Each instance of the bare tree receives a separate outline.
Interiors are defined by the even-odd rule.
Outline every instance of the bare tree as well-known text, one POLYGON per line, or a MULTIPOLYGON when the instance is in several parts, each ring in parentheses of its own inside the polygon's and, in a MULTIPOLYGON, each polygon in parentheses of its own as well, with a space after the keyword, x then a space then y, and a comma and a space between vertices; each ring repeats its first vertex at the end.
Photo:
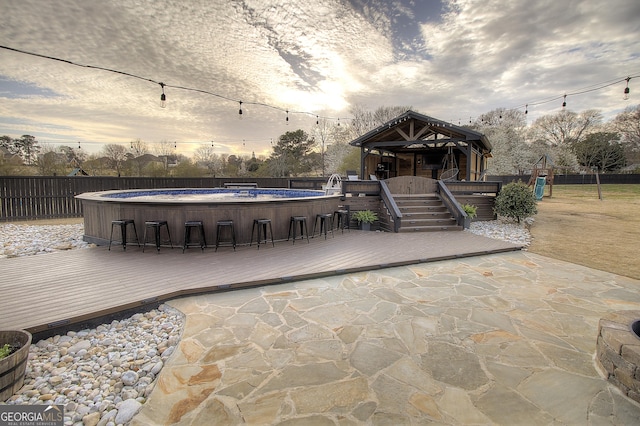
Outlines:
POLYGON ((102 151, 104 156, 108 159, 110 167, 118 173, 116 174, 120 177, 123 164, 127 158, 127 151, 125 147, 121 145, 112 143, 105 146, 102 151))
POLYGON ((549 148, 551 155, 556 167, 566 172, 575 171, 578 167, 578 163, 577 158, 572 148, 573 144, 582 142, 586 136, 596 130, 602 121, 602 116, 600 112, 596 110, 586 110, 579 114, 567 110, 563 110, 556 114, 552 115, 546 115, 539 118, 532 124, 530 131, 531 139, 537 141, 546 143, 549 148))
POLYGON ((138 157, 147 154, 149 151, 148 144, 140 139, 139 138, 130 142, 130 150, 134 157, 138 157))
POLYGON ((352 140, 357 138, 363 135, 377 127, 401 115, 411 109, 411 107, 404 106, 380 107, 373 111, 366 110, 362 105, 355 105, 351 111, 353 118, 351 121, 349 128, 351 132, 350 136, 352 140))
POLYGON ((130 142, 130 150, 129 159, 130 167, 136 176, 141 176, 143 169, 145 165, 145 160, 143 156, 149 152, 147 143, 138 138, 130 142))
POLYGON ((595 129, 602 121, 602 116, 600 112, 596 110, 586 110, 579 114, 567 110, 563 110, 556 114, 552 115, 546 115, 539 118, 533 123, 532 127, 536 135, 540 139, 545 140, 548 144, 556 146, 567 146, 573 143, 580 142, 584 137, 595 129))
POLYGON ((640 163, 640 105, 633 107, 628 107, 621 113, 617 115, 613 121, 613 127, 621 136, 621 140, 627 159, 627 164, 633 164, 640 163))
POLYGON ((194 153, 194 158, 197 164, 207 169, 209 174, 214 177, 222 172, 223 166, 223 162, 219 155, 215 154, 215 148, 213 145, 205 144, 201 144, 194 153))

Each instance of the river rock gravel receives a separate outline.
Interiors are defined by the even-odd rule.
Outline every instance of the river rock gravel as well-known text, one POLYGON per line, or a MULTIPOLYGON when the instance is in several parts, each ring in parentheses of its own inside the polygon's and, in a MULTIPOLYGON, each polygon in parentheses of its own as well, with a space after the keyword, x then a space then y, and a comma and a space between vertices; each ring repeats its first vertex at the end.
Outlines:
POLYGON ((466 231, 479 235, 509 242, 517 245, 521 245, 525 250, 530 244, 532 238, 529 229, 533 222, 533 218, 528 218, 520 223, 504 219, 489 221, 482 221, 472 222, 470 226, 466 231))
POLYGON ((67 250, 88 248, 94 246, 84 241, 83 242, 84 224, 46 225, 34 225, 12 224, 0 224, 0 258, 8 258, 21 256, 41 254, 67 250))
POLYGON ((100 325, 94 329, 86 329, 40 340, 31 345, 23 387, 6 402, 10 404, 59 404, 65 406, 64 425, 90 425, 113 426, 128 423, 144 403, 154 387, 158 375, 178 344, 183 327, 183 314, 167 305, 161 305, 156 309, 100 325))

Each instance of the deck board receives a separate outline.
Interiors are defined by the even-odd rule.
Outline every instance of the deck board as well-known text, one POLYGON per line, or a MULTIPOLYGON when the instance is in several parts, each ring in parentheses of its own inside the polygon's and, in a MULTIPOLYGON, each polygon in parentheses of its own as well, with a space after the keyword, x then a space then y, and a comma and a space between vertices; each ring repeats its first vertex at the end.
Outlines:
POLYGON ((112 246, 111 252, 103 247, 0 260, 0 329, 24 329, 36 333, 47 331, 55 324, 65 321, 72 324, 134 307, 142 308, 152 300, 162 301, 188 294, 254 285, 279 283, 290 280, 325 276, 390 266, 520 249, 512 244, 475 235, 468 232, 442 232, 401 234, 357 231, 343 233, 336 232, 334 237, 314 237, 308 244, 306 240, 288 241, 277 241, 275 245, 239 246, 235 252, 229 247, 220 247, 216 253, 213 248, 189 248, 183 255, 182 248, 162 247, 158 254, 154 248, 143 251, 136 246, 127 246, 126 252, 119 246, 112 246))

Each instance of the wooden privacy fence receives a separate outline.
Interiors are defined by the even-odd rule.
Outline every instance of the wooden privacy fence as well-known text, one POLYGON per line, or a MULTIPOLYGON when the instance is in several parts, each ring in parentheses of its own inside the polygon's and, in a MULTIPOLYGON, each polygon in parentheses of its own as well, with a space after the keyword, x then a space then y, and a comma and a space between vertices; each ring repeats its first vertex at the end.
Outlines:
POLYGON ((46 177, 34 176, 26 177, 17 176, 13 177, 0 177, 0 221, 28 220, 58 218, 82 217, 82 207, 81 202, 73 197, 82 193, 109 190, 137 189, 146 188, 152 189, 161 188, 196 188, 221 187, 230 182, 256 182, 259 187, 286 188, 290 185, 287 178, 162 178, 140 177, 66 177, 50 176, 46 177))

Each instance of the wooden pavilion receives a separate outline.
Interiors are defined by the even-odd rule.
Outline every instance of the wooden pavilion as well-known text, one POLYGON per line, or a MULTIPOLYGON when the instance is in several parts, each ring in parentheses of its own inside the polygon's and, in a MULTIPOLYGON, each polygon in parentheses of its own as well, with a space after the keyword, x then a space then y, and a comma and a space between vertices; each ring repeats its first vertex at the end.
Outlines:
POLYGON ((403 114, 353 140, 350 144, 361 148, 361 163, 360 178, 385 179, 401 176, 414 176, 435 179, 477 181, 483 178, 492 147, 485 135, 466 128, 408 110, 403 114))

